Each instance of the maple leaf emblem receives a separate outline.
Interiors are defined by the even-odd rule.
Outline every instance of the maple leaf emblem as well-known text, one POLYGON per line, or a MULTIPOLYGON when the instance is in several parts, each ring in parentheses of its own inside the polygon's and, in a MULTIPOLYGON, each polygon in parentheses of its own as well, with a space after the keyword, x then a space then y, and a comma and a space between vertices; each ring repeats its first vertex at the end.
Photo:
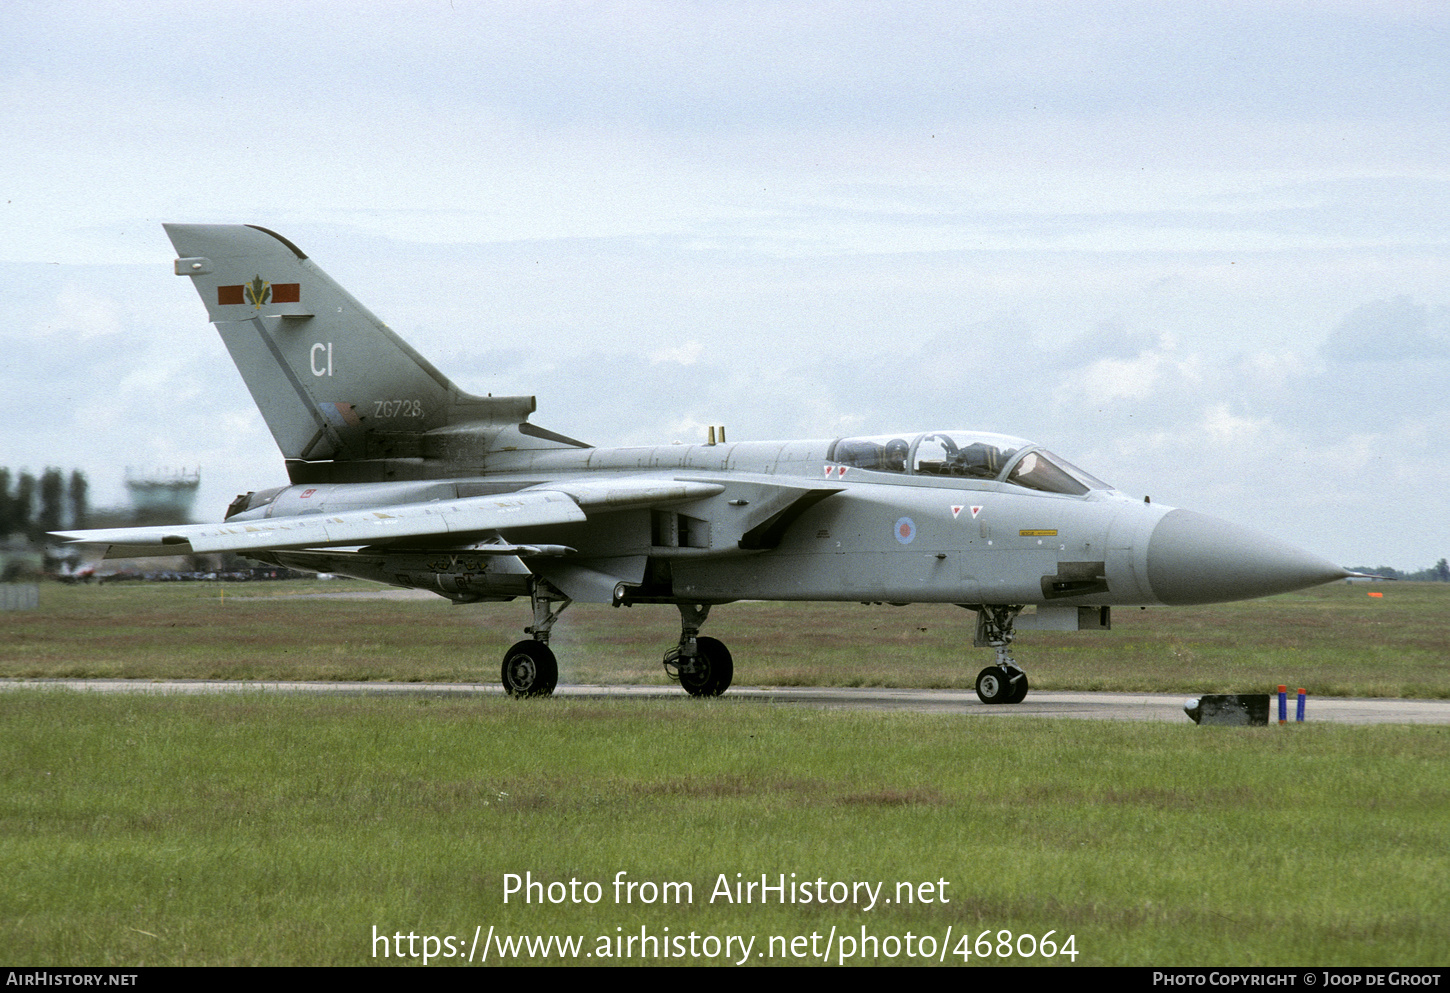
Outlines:
POLYGON ((251 282, 245 285, 244 289, 249 301, 257 309, 269 301, 271 294, 270 283, 264 282, 258 274, 251 282))

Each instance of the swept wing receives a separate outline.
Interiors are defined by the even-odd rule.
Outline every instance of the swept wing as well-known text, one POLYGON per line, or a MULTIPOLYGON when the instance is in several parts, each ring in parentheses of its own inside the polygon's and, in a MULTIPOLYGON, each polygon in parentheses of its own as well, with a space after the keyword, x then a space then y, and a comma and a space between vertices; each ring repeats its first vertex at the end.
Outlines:
POLYGON ((222 523, 54 532, 72 543, 106 546, 105 558, 121 558, 219 552, 252 552, 388 544, 403 539, 418 539, 421 544, 451 546, 464 545, 505 529, 586 522, 589 511, 608 511, 651 506, 712 497, 725 489, 719 483, 643 478, 583 481, 492 496, 467 498, 222 523))

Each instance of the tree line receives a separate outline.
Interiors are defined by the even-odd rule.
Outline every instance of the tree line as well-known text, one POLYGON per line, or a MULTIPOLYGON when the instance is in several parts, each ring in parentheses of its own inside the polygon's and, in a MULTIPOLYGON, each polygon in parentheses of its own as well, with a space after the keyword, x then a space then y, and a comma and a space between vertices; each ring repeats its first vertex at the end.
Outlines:
POLYGON ((85 474, 76 469, 67 476, 60 468, 47 468, 38 478, 27 470, 14 475, 9 468, 0 467, 0 540, 16 534, 37 542, 52 530, 86 528, 89 516, 88 483, 85 474))
POLYGON ((1401 571, 1388 566, 1369 567, 1365 566, 1351 567, 1351 571, 1367 573, 1392 579, 1411 581, 1450 582, 1450 562, 1445 558, 1441 558, 1436 564, 1428 568, 1412 572, 1401 571))

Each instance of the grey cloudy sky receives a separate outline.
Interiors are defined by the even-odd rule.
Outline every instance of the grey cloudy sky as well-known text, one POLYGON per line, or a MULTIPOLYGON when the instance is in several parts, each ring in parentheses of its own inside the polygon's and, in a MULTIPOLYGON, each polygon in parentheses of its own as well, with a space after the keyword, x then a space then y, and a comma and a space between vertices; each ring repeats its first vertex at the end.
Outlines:
POLYGON ((537 423, 600 445, 699 440, 707 423, 728 424, 732 441, 969 426, 1032 437, 1129 492, 1267 530, 1342 563, 1420 568, 1450 553, 1450 245, 1450 10, 1438 3, 474 3, 20 3, 9 6, 0 51, 0 376, 7 405, 0 466, 83 468, 100 503, 123 501, 123 468, 202 467, 202 514, 215 519, 233 494, 286 481, 279 456, 188 283, 173 276, 162 221, 260 224, 286 235, 467 390, 538 395, 537 423))

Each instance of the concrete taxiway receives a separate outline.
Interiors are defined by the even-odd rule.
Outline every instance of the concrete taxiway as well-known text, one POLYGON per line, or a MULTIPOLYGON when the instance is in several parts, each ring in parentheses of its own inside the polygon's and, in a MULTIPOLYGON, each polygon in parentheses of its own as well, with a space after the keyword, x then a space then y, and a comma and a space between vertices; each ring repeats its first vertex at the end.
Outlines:
MULTIPOLYGON (((1045 717, 1191 723, 1183 708, 1187 695, 1092 692, 1033 692, 1022 704, 986 706, 969 690, 808 687, 766 687, 732 686, 722 701, 744 700, 786 705, 863 710, 898 710, 996 718, 1045 717)), ((41 688, 63 691, 171 695, 234 693, 276 693, 350 695, 422 695, 438 697, 502 696, 498 685, 431 683, 244 681, 179 680, 169 681, 101 679, 2 679, 0 689, 41 688)), ((1309 697, 1305 721, 1357 724, 1388 723, 1450 725, 1450 701, 1309 697)), ((687 704, 689 698, 679 687, 636 685, 560 685, 554 695, 567 698, 678 699, 687 704)), ((1292 722, 1295 701, 1289 700, 1289 715, 1292 722)))

